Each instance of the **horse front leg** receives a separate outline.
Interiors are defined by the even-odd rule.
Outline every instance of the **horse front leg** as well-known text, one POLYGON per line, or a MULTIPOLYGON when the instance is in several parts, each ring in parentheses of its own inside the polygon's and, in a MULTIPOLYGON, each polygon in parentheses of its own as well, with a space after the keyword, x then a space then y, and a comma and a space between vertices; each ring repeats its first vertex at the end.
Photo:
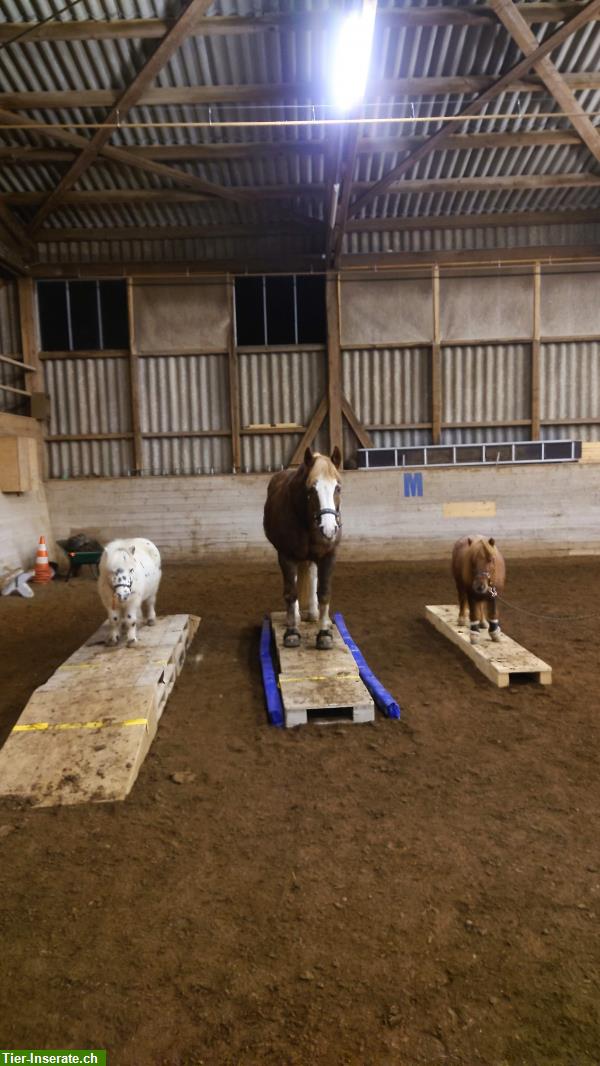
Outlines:
POLYGON ((317 594, 319 609, 319 628, 316 641, 316 647, 320 650, 330 650, 333 646, 333 637, 329 612, 331 580, 335 558, 334 553, 321 557, 318 563, 318 575, 317 594))
POLYGON ((118 608, 112 607, 108 609, 108 626, 109 624, 108 634, 106 642, 109 645, 118 645, 120 628, 120 616, 118 608))
POLYGON ((136 628, 138 608, 138 604, 128 599, 124 610, 126 631, 127 646, 132 646, 138 643, 136 628))
POLYGON ((156 613, 155 609, 156 593, 148 597, 148 598, 143 605, 143 612, 145 615, 147 626, 153 626, 156 622, 156 613))
POLYGON ((495 596, 490 599, 488 606, 489 626, 489 631, 491 639, 495 642, 499 642, 501 640, 502 634, 498 617, 498 608, 497 599, 495 596))
POLYGON ((297 583, 297 564, 279 554, 278 558, 284 581, 284 598, 287 606, 286 619, 286 629, 284 633, 284 647, 298 647, 301 642, 298 626, 300 621, 300 612, 298 604, 297 583))
POLYGON ((470 629, 470 640, 471 644, 477 644, 481 642, 480 631, 481 612, 479 603, 474 596, 469 595, 469 607, 470 629))

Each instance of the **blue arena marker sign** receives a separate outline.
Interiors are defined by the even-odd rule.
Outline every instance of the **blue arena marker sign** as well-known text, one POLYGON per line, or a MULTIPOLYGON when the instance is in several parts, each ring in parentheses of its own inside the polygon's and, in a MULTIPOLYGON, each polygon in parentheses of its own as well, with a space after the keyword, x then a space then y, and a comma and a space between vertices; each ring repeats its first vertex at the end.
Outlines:
POLYGON ((404 497, 423 497, 423 476, 421 472, 414 473, 404 472, 404 497))

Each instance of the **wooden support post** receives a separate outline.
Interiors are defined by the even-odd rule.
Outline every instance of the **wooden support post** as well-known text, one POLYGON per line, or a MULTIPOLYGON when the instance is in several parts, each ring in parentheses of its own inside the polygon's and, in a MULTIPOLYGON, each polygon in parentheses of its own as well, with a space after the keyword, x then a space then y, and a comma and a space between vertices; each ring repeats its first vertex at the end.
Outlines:
POLYGON ((343 458, 342 388, 341 375, 340 320, 340 283, 339 274, 327 275, 326 282, 327 340, 328 368, 328 391, 330 452, 338 445, 343 458))
MULTIPOLYGON (((40 358, 40 347, 38 337, 35 298, 35 281, 29 277, 18 278, 17 284, 22 360, 30 369, 26 369, 26 387, 29 394, 45 392, 44 372, 40 358)), ((40 435, 38 449, 38 458, 41 475, 45 481, 48 477, 49 471, 47 451, 45 446, 46 432, 46 420, 40 419, 40 435)))
POLYGON ((238 356, 235 333, 234 279, 229 277, 227 281, 228 289, 228 310, 229 314, 228 337, 228 370, 232 463, 234 473, 239 472, 242 464, 241 449, 240 393, 239 382, 239 371, 238 356))
POLYGON ((342 408, 343 414, 352 430, 363 448, 370 448, 374 447, 374 443, 364 426, 357 417, 352 407, 345 396, 342 394, 342 408))
POLYGON ((304 453, 307 447, 312 445, 313 441, 321 426, 327 412, 328 406, 328 400, 325 395, 320 401, 304 433, 295 450, 289 463, 289 466, 299 465, 303 460, 304 453))
POLYGON ((141 399, 139 354, 137 351, 135 329, 133 279, 128 277, 127 284, 127 294, 129 333, 129 356, 130 378, 131 412, 131 427, 133 435, 133 471, 137 477, 143 473, 143 449, 141 427, 141 399))
POLYGON ((541 345, 540 339, 541 333, 541 265, 537 261, 534 265, 533 310, 533 331, 531 351, 531 440, 539 440, 541 433, 540 420, 540 367, 541 345))
POLYGON ((436 445, 441 443, 442 403, 441 353, 440 332, 440 289, 439 266, 434 264, 432 274, 433 324, 433 338, 431 356, 432 421, 432 443, 436 445))

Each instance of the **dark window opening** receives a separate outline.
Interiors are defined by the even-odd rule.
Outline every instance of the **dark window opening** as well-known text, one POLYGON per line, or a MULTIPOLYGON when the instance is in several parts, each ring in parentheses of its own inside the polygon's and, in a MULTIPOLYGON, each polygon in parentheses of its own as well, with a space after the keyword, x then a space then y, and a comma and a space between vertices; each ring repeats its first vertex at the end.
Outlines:
POLYGON ((263 277, 244 277, 236 279, 235 288, 236 330, 237 344, 241 346, 248 346, 255 345, 262 346, 266 344, 265 331, 264 298, 263 289, 263 277))
POLYGON ((301 344, 325 344, 326 335, 325 278, 320 275, 286 275, 288 276, 238 277, 235 282, 236 340, 241 347, 301 344))
POLYGON ((127 349, 129 345, 129 333, 126 282, 119 281, 40 281, 37 287, 41 348, 45 351, 76 351, 118 349, 127 349))

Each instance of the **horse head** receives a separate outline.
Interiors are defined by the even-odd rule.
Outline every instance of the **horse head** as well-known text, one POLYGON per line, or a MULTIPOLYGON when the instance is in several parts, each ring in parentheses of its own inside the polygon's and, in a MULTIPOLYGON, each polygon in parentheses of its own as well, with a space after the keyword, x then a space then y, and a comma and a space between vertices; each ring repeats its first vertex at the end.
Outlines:
POLYGON ((468 538, 470 553, 472 573, 472 591, 479 596, 496 596, 495 581, 495 574, 496 552, 495 541, 493 537, 487 539, 481 538, 468 538))
POLYGON ((341 526, 340 502, 341 486, 339 471, 341 456, 339 449, 336 445, 330 458, 317 452, 313 453, 309 446, 306 450, 304 457, 304 465, 306 472, 306 485, 308 510, 310 527, 328 541, 336 540, 341 526))
POLYGON ((135 570, 134 561, 135 545, 128 549, 119 549, 110 556, 107 568, 111 587, 114 594, 120 602, 126 601, 132 592, 133 578, 135 570))

